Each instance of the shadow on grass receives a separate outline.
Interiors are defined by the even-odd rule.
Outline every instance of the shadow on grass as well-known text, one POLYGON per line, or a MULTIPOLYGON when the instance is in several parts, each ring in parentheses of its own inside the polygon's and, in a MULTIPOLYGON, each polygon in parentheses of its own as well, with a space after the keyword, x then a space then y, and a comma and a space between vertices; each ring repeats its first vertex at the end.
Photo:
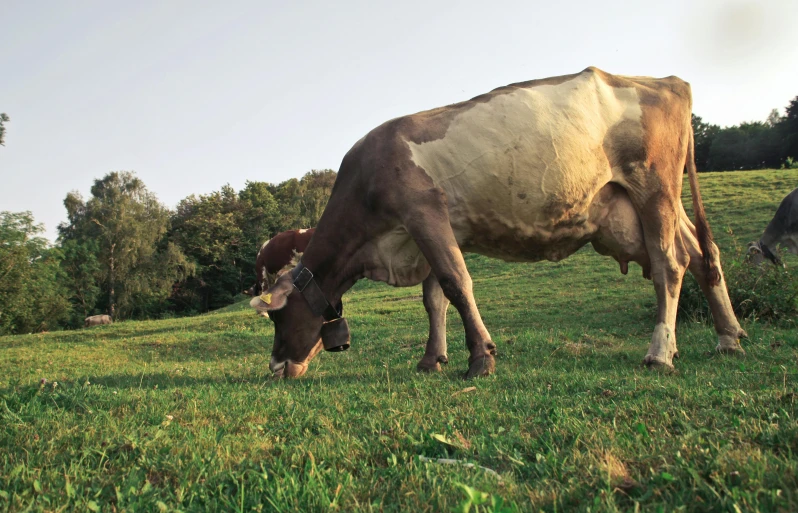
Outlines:
POLYGON ((0 350, 22 347, 37 344, 46 344, 61 343, 77 345, 92 345, 126 339, 138 339, 151 336, 222 332, 228 330, 239 329, 246 333, 257 333, 266 336, 272 336, 271 322, 253 315, 244 317, 235 316, 231 319, 221 319, 217 316, 200 315, 202 316, 181 318, 168 321, 130 321, 117 323, 113 325, 45 333, 0 338, 0 350), (147 323, 158 323, 157 327, 149 328, 140 326, 147 323), (167 326, 162 325, 169 322, 167 326))
POLYGON ((143 363, 162 362, 184 363, 193 361, 200 362, 214 362, 221 359, 236 358, 244 358, 256 355, 260 356, 270 354, 273 342, 271 337, 249 332, 250 333, 222 333, 203 335, 192 334, 189 339, 176 342, 138 341, 122 344, 120 348, 128 352, 129 358, 134 361, 143 363))

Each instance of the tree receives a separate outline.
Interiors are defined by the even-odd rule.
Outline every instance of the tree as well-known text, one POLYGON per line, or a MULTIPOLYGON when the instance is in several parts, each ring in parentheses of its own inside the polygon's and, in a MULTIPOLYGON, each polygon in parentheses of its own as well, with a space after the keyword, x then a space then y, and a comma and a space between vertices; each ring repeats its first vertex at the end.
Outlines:
POLYGON ((786 114, 781 120, 779 127, 781 135, 781 155, 783 158, 790 157, 798 161, 798 96, 795 96, 786 109, 786 114))
POLYGON ((255 278, 254 273, 257 255, 263 242, 269 239, 280 231, 280 209, 277 201, 269 190, 269 184, 262 182, 248 182, 238 195, 243 215, 241 227, 242 231, 242 240, 238 259, 242 286, 246 289, 255 278))
POLYGON ((246 246, 243 228, 245 215, 242 203, 231 186, 225 185, 221 191, 199 196, 192 195, 180 201, 173 216, 170 237, 196 266, 196 277, 185 284, 176 299, 181 310, 205 311, 230 304, 242 290, 243 269, 241 263, 242 248, 246 246))
POLYGON ((11 121, 7 114, 3 113, 0 113, 0 145, 4 145, 4 140, 6 129, 4 125, 4 123, 11 121))
POLYGON ((313 170, 307 173, 300 179, 290 179, 276 186, 271 186, 271 192, 279 204, 280 212, 280 231, 293 229, 314 227, 318 222, 330 196, 337 175, 335 171, 329 170, 313 170))
POLYGON ((91 240, 96 242, 96 257, 99 268, 98 276, 102 293, 94 309, 102 308, 115 317, 146 317, 163 309, 174 283, 185 279, 193 273, 193 265, 188 262, 179 248, 167 241, 166 236, 169 223, 169 212, 132 172, 112 172, 95 181, 91 189, 92 197, 85 203, 78 192, 70 192, 64 201, 69 221, 59 226, 60 239, 64 245, 73 240, 88 248, 91 240))
POLYGON ((702 118, 693 114, 692 117, 692 125, 694 134, 695 146, 695 154, 696 166, 698 171, 706 171, 710 169, 709 164, 709 159, 710 149, 714 140, 720 129, 719 125, 714 125, 703 122, 702 118))
POLYGON ((231 303, 253 282, 256 257, 262 243, 281 231, 315 226, 328 201, 336 176, 334 170, 310 171, 300 179, 290 179, 277 185, 260 182, 248 182, 238 194, 227 184, 220 191, 200 196, 192 195, 180 201, 172 217, 169 238, 176 243, 196 266, 197 272, 194 278, 181 285, 172 298, 176 309, 185 312, 211 310, 231 303))
POLYGON ((66 240, 61 246, 62 257, 61 264, 65 277, 64 282, 69 294, 67 295, 72 306, 72 315, 68 324, 72 327, 80 327, 86 317, 98 313, 94 310, 101 292, 99 284, 101 273, 101 268, 97 258, 99 248, 96 240, 90 239, 85 241, 73 240, 66 240))
POLYGON ((779 125, 783 121, 783 117, 779 114, 778 109, 773 108, 771 111, 766 120, 766 124, 771 127, 775 127, 779 125))
POLYGON ((300 206, 300 198, 302 193, 302 189, 299 179, 293 178, 283 182, 278 185, 270 187, 270 191, 278 203, 279 207, 279 219, 277 232, 281 232, 290 229, 309 228, 303 225, 302 214, 300 206))
POLYGON ((335 171, 327 169, 328 170, 313 170, 305 174, 300 181, 301 188, 300 203, 300 210, 305 227, 315 227, 319 220, 325 208, 331 194, 337 175, 335 171))
POLYGON ((66 298, 66 292, 62 284, 63 278, 59 265, 60 253, 55 249, 49 248, 46 240, 38 236, 43 230, 42 225, 35 223, 30 212, 15 213, 7 212, 0 212, 0 334, 23 333, 53 329, 69 314, 70 306, 66 298))
POLYGON ((774 168, 779 166, 780 160, 780 143, 779 130, 766 122, 750 122, 721 129, 713 139, 708 158, 708 169, 716 171, 774 168))

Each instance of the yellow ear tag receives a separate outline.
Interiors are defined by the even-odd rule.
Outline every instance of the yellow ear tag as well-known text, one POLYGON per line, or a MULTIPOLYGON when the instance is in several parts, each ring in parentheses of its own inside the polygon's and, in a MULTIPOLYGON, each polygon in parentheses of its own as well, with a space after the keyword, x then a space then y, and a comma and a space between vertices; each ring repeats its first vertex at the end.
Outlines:
POLYGON ((266 294, 264 294, 260 295, 260 299, 267 304, 271 304, 271 302, 272 294, 270 293, 266 294))

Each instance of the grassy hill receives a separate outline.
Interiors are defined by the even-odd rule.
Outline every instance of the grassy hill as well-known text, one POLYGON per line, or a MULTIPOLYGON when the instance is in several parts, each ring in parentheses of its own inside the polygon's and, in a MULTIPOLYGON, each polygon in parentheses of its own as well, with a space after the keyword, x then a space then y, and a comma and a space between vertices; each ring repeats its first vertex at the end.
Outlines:
MULTIPOLYGON (((467 359, 461 322, 453 309, 449 309, 449 365, 438 375, 419 375, 414 368, 423 353, 428 327, 418 287, 403 289, 362 281, 344 299, 352 334, 352 349, 342 354, 320 354, 302 380, 273 383, 268 374, 273 326, 242 304, 193 318, 121 323, 86 330, 0 338, 0 511, 261 511, 451 511, 462 503, 486 501, 479 511, 592 510, 798 510, 798 332, 747 319, 746 358, 715 356, 715 336, 710 324, 682 322, 677 331, 681 356, 673 373, 652 372, 641 366, 654 324, 655 292, 634 264, 624 277, 613 260, 601 257, 588 247, 561 263, 514 264, 468 255, 478 304, 499 351, 496 375, 467 383, 460 380, 467 359), (459 459, 475 467, 421 461, 421 457, 459 459)), ((722 253, 760 235, 784 195, 798 184, 796 170, 702 174, 700 178, 708 216, 722 253)))

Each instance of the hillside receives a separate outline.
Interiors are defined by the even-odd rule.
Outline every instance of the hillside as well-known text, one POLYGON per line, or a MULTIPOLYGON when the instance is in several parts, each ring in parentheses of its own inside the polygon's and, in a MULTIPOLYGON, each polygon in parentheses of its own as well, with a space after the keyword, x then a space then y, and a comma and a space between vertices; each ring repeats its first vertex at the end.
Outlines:
MULTIPOLYGON (((654 324, 655 292, 634 264, 623 277, 616 263, 587 247, 561 263, 514 264, 468 255, 479 309, 499 351, 496 375, 468 383, 460 380, 467 358, 461 322, 454 309, 448 310, 449 365, 438 375, 419 375, 414 368, 423 353, 428 327, 419 287, 398 289, 362 280, 343 300, 352 332, 352 348, 344 353, 319 355, 301 380, 274 383, 268 373, 273 326, 242 304, 193 318, 121 323, 84 330, 0 338, 0 511, 42 510, 323 511, 450 511, 467 498, 466 489, 488 492, 492 511, 564 510, 691 509, 705 511, 798 509, 798 332, 749 319, 742 322, 750 337, 744 358, 717 356, 711 325, 683 321, 677 331, 681 356, 673 373, 652 372, 641 366, 654 324), (423 462, 420 457, 459 459, 497 471, 423 462)), ((759 236, 785 194, 798 185, 797 169, 700 174, 707 215, 723 254, 759 236)))

